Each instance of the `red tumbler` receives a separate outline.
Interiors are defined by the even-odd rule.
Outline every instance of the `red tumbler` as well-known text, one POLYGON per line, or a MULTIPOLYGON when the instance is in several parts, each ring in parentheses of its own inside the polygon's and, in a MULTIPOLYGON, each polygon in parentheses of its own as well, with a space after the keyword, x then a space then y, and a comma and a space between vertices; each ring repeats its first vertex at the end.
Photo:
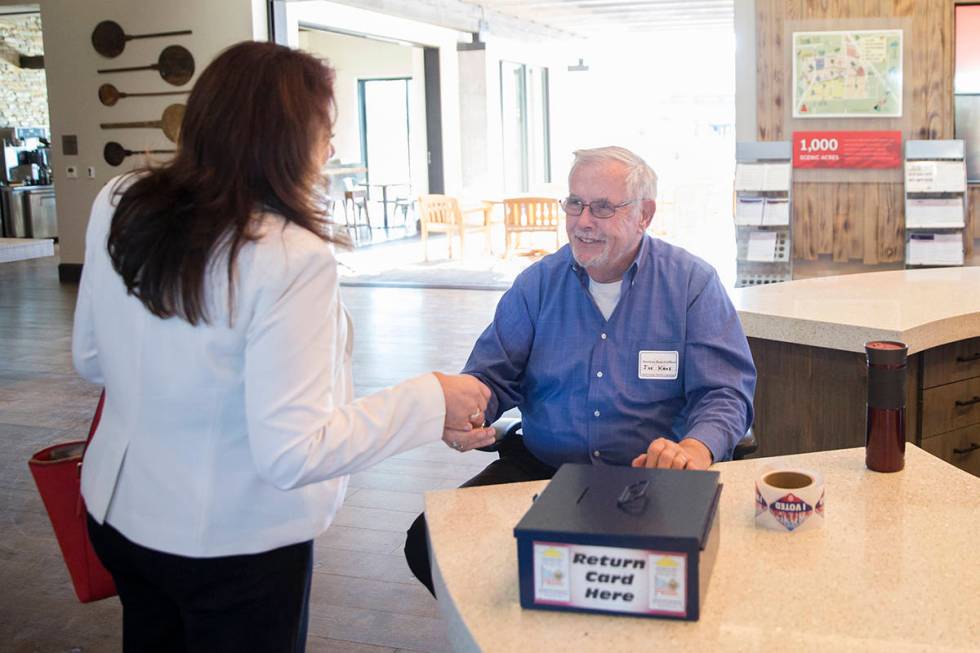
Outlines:
POLYGON ((903 342, 873 341, 865 344, 868 372, 868 386, 866 444, 866 466, 873 471, 884 472, 894 472, 902 470, 904 466, 905 438, 905 413, 907 346, 903 342))

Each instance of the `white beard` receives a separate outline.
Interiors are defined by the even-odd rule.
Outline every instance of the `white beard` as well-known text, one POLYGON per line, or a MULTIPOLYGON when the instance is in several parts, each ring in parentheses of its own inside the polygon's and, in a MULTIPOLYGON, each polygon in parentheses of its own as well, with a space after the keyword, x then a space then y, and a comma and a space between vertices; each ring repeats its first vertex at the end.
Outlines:
POLYGON ((609 242, 604 238, 596 238, 589 232, 576 230, 572 235, 572 250, 573 256, 578 264, 582 267, 588 269, 597 266, 601 266, 607 262, 609 258, 609 242), (603 243, 604 247, 601 251, 586 262, 581 261, 576 252, 575 243, 578 238, 598 243, 603 243))

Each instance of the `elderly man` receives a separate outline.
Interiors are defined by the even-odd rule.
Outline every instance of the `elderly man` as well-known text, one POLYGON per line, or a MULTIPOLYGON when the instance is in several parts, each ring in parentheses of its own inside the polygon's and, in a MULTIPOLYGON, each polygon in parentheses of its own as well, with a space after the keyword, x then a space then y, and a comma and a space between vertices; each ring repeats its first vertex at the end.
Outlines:
MULTIPOLYGON (((570 245, 526 269, 499 302, 493 322, 478 339, 463 372, 479 377, 492 391, 486 415, 491 422, 516 405, 521 411, 524 437, 503 442, 499 458, 463 487, 548 479, 566 462, 706 470, 713 462, 728 459, 751 423, 756 371, 739 319, 714 269, 696 256, 645 234, 655 212, 656 174, 639 156, 619 146, 577 151, 569 177, 569 196, 562 202, 570 245)), ((404 552, 413 572, 433 593, 424 519, 421 515, 409 531, 404 552)))

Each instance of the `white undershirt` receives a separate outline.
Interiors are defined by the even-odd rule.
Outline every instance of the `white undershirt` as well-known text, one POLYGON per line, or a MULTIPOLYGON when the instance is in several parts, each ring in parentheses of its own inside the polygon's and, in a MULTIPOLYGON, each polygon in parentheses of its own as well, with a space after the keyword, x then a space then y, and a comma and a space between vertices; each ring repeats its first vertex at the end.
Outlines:
POLYGON ((607 321, 617 306, 621 293, 622 279, 609 283, 601 283, 589 278, 589 290, 600 311, 607 321))

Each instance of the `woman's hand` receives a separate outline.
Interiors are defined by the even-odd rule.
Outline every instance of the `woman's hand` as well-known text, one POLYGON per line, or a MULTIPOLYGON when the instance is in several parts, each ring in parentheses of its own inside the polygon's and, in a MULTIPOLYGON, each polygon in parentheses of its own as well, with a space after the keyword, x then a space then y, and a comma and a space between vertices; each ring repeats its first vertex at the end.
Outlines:
POLYGON ((448 446, 461 452, 490 445, 495 441, 495 432, 493 428, 483 426, 485 419, 484 414, 491 392, 482 382, 470 375, 445 375, 438 372, 434 372, 442 388, 445 399, 446 411, 443 440, 448 446))

